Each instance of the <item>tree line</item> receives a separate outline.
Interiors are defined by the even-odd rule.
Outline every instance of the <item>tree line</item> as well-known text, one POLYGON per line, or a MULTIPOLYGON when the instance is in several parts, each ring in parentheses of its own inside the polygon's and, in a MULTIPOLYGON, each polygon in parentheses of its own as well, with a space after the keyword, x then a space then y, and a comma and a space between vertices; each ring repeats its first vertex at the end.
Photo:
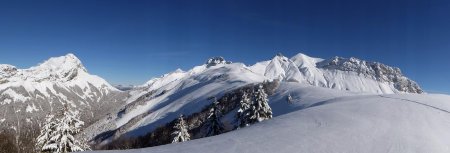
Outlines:
POLYGON ((149 147, 180 142, 217 135, 241 128, 244 128, 253 124, 267 120, 272 118, 272 111, 268 102, 269 102, 268 95, 273 94, 279 83, 277 80, 270 82, 266 82, 258 84, 251 84, 232 91, 223 95, 219 100, 215 97, 208 98, 213 102, 199 112, 186 116, 182 114, 176 119, 166 124, 159 127, 143 136, 131 138, 120 137, 107 145, 95 148, 96 149, 125 149, 149 147), (234 120, 230 122, 221 121, 225 114, 234 113, 234 120))

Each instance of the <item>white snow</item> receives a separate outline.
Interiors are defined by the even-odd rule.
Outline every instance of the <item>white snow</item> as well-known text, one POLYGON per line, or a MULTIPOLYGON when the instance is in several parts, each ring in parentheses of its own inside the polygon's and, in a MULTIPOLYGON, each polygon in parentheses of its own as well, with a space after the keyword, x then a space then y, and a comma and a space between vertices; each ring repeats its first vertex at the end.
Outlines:
POLYGON ((0 105, 9 104, 13 101, 12 100, 7 98, 2 101, 4 102, 0 102, 0 105))
POLYGON ((284 57, 278 56, 277 56, 273 58, 268 65, 265 70, 264 75, 265 76, 271 79, 277 79, 282 80, 286 77, 286 73, 285 70, 287 69, 288 59, 284 57))
POLYGON ((30 118, 26 118, 26 122, 28 123, 32 123, 31 119, 30 118))
MULTIPOLYGON (((126 113, 121 113, 114 115, 111 124, 114 124, 116 129, 120 128, 118 135, 138 136, 150 132, 155 128, 173 120, 181 114, 188 115, 199 111, 206 105, 212 103, 207 98, 213 96, 219 97, 223 94, 237 88, 253 83, 258 83, 268 80, 278 79, 286 85, 280 87, 279 92, 283 90, 292 92, 292 97, 294 102, 293 106, 299 105, 295 101, 306 102, 297 107, 289 107, 284 109, 291 111, 308 106, 307 103, 318 102, 315 100, 326 100, 331 97, 339 97, 343 95, 366 94, 380 94, 403 93, 395 88, 394 83, 378 81, 372 76, 365 76, 354 71, 345 71, 337 69, 327 69, 316 66, 318 62, 323 62, 323 59, 310 57, 303 54, 298 54, 290 58, 279 55, 275 56, 272 60, 259 62, 251 66, 247 66, 241 63, 210 65, 204 65, 197 66, 187 71, 177 70, 157 78, 152 79, 145 84, 130 92, 131 96, 127 101, 127 104, 139 103, 137 105, 126 109, 126 113), (317 93, 304 90, 298 91, 310 85, 314 86, 330 88, 327 96, 320 92, 317 93), (302 96, 304 94, 310 94, 316 96, 302 96), (288 86, 290 88, 283 89, 288 86)), ((276 101, 286 101, 286 97, 275 97, 273 99, 280 98, 276 101)), ((311 88, 312 91, 323 90, 327 90, 320 88, 311 88)), ((275 108, 274 116, 280 115, 275 108)), ((276 103, 271 107, 279 107, 276 103)))
MULTIPOLYGON (((248 67, 253 72, 263 75, 270 80, 277 79, 285 81, 305 83, 316 86, 359 92, 372 93, 382 93, 386 94, 393 93, 400 93, 391 82, 385 82, 374 80, 375 76, 365 76, 353 71, 344 71, 333 69, 326 69, 317 67, 316 63, 324 61, 323 59, 310 57, 300 53, 289 59, 281 55, 275 56, 272 60, 268 61, 260 62, 248 67)), ((369 67, 363 63, 358 63, 362 65, 354 65, 356 66, 360 66, 367 69, 369 67)), ((362 62, 351 57, 350 60, 362 62)))
MULTIPOLYGON (((176 79, 164 84, 163 86, 157 81, 153 83, 156 87, 151 86, 147 87, 157 91, 156 94, 166 91, 166 93, 147 101, 137 109, 135 109, 119 118, 116 119, 116 126, 120 127, 133 118, 143 113, 151 111, 152 113, 147 116, 133 126, 133 130, 143 126, 146 126, 146 129, 142 129, 135 132, 138 133, 144 132, 155 127, 158 124, 170 121, 173 119, 177 118, 180 113, 186 114, 190 114, 200 110, 204 106, 210 103, 206 98, 213 96, 218 95, 249 83, 260 82, 264 81, 264 77, 257 75, 245 68, 243 64, 237 63, 210 67, 207 69, 201 69, 197 67, 187 72, 190 75, 186 75, 184 79, 176 79), (147 126, 150 124, 155 125, 155 126, 147 126)), ((166 79, 159 79, 162 81, 166 79)))
POLYGON ((38 110, 34 103, 31 104, 33 105, 27 105, 26 110, 26 112, 31 113, 34 111, 38 111, 38 110))
MULTIPOLYGON (((49 98, 53 95, 57 95, 53 98, 62 100, 74 105, 72 101, 68 101, 67 95, 65 95, 59 91, 56 91, 60 88, 74 93, 74 96, 78 96, 82 99, 90 99, 98 101, 99 100, 113 91, 120 92, 103 79, 95 75, 90 75, 77 57, 72 54, 68 54, 64 56, 51 58, 36 66, 26 69, 17 69, 12 66, 4 64, 0 65, 0 73, 3 73, 0 77, 0 91, 2 91, 0 95, 10 97, 10 99, 6 99, 2 104, 8 104, 12 102, 24 102, 34 98, 40 97, 44 99, 49 98), (16 89, 24 88, 26 92, 19 94, 16 89), (78 87, 82 89, 84 93, 80 93, 72 90, 79 88, 78 87), (96 90, 102 91, 101 93, 93 92, 96 90), (43 96, 39 94, 35 94, 35 92, 43 93, 43 96), (28 97, 34 95, 37 97, 28 97), (3 82, 2 80, 7 80, 3 82)), ((29 105, 26 110, 30 112, 37 109, 32 109, 33 107, 29 105)))
POLYGON ((270 153, 274 152, 281 153, 301 152, 314 153, 362 153, 375 153, 386 152, 401 153, 422 152, 445 153, 450 152, 450 96, 434 94, 397 94, 363 95, 356 93, 310 86, 296 83, 282 83, 270 100, 270 104, 274 114, 274 118, 245 128, 216 136, 188 141, 186 142, 141 149, 110 151, 96 151, 110 153, 142 153, 146 152, 159 153, 173 153, 177 152, 190 153, 228 153, 232 152, 249 153, 259 152, 270 153), (289 94, 293 97, 293 104, 286 103, 286 98, 289 94))
MULTIPOLYGON (((79 59, 70 53, 64 56, 51 58, 43 63, 28 69, 16 69, 14 73, 4 78, 9 81, 6 83, 0 84, 0 91, 9 87, 23 87, 29 92, 39 91, 47 96, 48 94, 46 90, 47 88, 52 89, 52 85, 78 86, 83 89, 87 88, 89 84, 91 84, 100 89, 102 87, 106 88, 112 91, 117 91, 117 89, 112 86, 103 79, 97 76, 88 74, 86 70, 79 59)), ((1 70, 1 68, 5 69, 11 67, 7 65, 2 65, 0 69, 3 74, 5 70, 1 70)))
POLYGON ((18 93, 11 89, 8 89, 4 91, 0 94, 2 95, 6 95, 10 97, 10 99, 11 97, 13 101, 19 101, 23 102, 30 99, 29 97, 25 97, 24 95, 18 93))

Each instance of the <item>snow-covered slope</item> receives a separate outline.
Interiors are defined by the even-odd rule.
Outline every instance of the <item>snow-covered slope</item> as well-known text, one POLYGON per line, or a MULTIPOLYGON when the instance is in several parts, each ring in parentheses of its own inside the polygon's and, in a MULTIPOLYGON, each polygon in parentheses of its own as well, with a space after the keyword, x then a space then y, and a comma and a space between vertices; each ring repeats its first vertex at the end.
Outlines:
MULTIPOLYGON (((241 63, 233 63, 225 61, 222 57, 215 57, 210 59, 204 64, 187 71, 177 70, 157 78, 153 78, 145 84, 130 91, 131 96, 121 110, 110 116, 101 120, 87 129, 89 134, 87 139, 100 138, 103 144, 122 136, 131 137, 143 135, 175 119, 181 114, 188 115, 195 113, 211 103, 207 98, 213 96, 220 97, 224 94, 246 85, 254 83, 260 83, 266 80, 279 80, 286 83, 290 82, 295 84, 292 88, 307 86, 315 86, 329 88, 328 90, 350 94, 354 93, 363 94, 392 93, 421 93, 422 91, 417 84, 402 75, 399 69, 373 62, 367 62, 354 58, 347 59, 341 58, 335 58, 328 60, 309 57, 303 54, 299 54, 289 59, 279 54, 271 60, 259 62, 251 66, 247 66, 241 63)), ((320 97, 324 95, 315 94, 320 97)))
POLYGON ((224 63, 216 65, 211 65, 205 64, 194 68, 185 72, 180 70, 170 73, 159 78, 155 78, 149 81, 147 87, 142 87, 130 92, 132 95, 127 101, 127 105, 109 119, 102 120, 86 130, 90 132, 90 139, 104 132, 114 130, 115 132, 108 140, 119 137, 126 133, 129 136, 137 136, 145 134, 157 127, 171 121, 176 118, 181 114, 191 114, 200 111, 205 106, 210 104, 209 97, 214 96, 219 96, 232 90, 250 83, 263 82, 265 78, 252 72, 248 69, 243 64, 239 63, 227 64, 224 63))
POLYGON ((57 111, 64 104, 68 104, 69 106, 81 111, 83 120, 87 122, 88 124, 102 117, 111 110, 121 106, 125 97, 126 99, 126 93, 121 92, 112 86, 102 78, 94 75, 90 75, 77 57, 71 53, 64 56, 51 58, 36 66, 26 69, 19 69, 13 66, 4 64, 0 64, 0 120, 4 120, 0 125, 4 129, 12 129, 17 130, 17 127, 24 127, 30 124, 39 124, 44 115, 57 111))
POLYGON ((313 58, 300 53, 294 56, 290 59, 279 54, 269 61, 260 62, 250 67, 253 72, 263 75, 269 79, 277 79, 285 81, 304 83, 329 88, 359 92, 372 93, 401 93, 405 92, 410 93, 421 93, 423 92, 419 86, 413 81, 403 76, 399 68, 390 67, 380 63, 364 61, 353 57, 348 59, 339 57, 335 57, 331 59, 326 60, 318 58, 313 58))
POLYGON ((362 95, 352 92, 334 90, 295 83, 282 83, 270 100, 270 104, 276 117, 270 120, 217 136, 193 140, 187 142, 141 149, 113 151, 99 151, 97 152, 114 153, 142 153, 146 152, 159 153, 172 153, 176 152, 191 153, 227 153, 231 152, 250 153, 256 152, 269 153, 273 152, 282 153, 300 152, 317 153, 371 153, 388 152, 403 153, 422 152, 445 153, 450 152, 450 104, 450 96, 433 94, 396 94, 362 95), (293 104, 288 104, 285 99, 289 93, 293 98, 293 104))

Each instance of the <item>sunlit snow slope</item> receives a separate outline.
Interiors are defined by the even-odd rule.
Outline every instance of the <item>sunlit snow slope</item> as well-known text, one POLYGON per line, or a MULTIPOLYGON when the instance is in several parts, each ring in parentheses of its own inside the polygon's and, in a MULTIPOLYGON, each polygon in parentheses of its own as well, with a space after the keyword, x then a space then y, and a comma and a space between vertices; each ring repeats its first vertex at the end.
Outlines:
POLYGON ((300 85, 296 83, 282 83, 275 94, 271 97, 270 105, 277 116, 270 120, 241 129, 220 135, 211 137, 193 140, 187 142, 154 147, 134 150, 110 151, 104 152, 142 153, 146 152, 159 153, 228 153, 232 152, 249 153, 259 152, 270 153, 276 152, 281 153, 304 152, 313 153, 378 153, 382 152, 403 153, 426 153, 430 152, 437 153, 450 153, 450 96, 434 94, 395 94, 363 95, 342 91, 310 86, 300 85), (285 99, 287 94, 291 94, 294 100, 292 104, 287 103, 285 99))
POLYGON ((225 93, 249 84, 277 80, 286 83, 295 83, 293 87, 304 86, 314 86, 328 88, 333 91, 343 91, 365 94, 408 93, 422 93, 420 87, 413 81, 404 76, 399 69, 375 62, 369 62, 354 58, 343 58, 337 57, 327 60, 310 57, 301 53, 289 58, 279 54, 275 56, 271 60, 259 62, 250 66, 240 63, 231 63, 220 57, 211 58, 204 64, 187 71, 178 70, 150 80, 145 84, 130 91, 131 96, 121 110, 99 121, 87 129, 88 139, 92 140, 96 137, 102 137, 94 143, 104 144, 123 136, 135 137, 147 134, 156 128, 177 118, 180 114, 189 115, 197 112, 212 102, 207 100, 211 96, 221 97, 225 93))
POLYGON ((89 124, 106 115, 109 111, 121 106, 127 94, 120 91, 113 87, 106 81, 98 76, 89 74, 79 59, 74 54, 68 54, 64 56, 51 58, 36 66, 26 69, 19 69, 11 65, 4 64, 0 64, 0 130, 13 130, 20 134, 20 128, 27 128, 27 127, 41 124, 45 115, 56 112, 65 104, 72 108, 81 112, 81 118, 89 124))

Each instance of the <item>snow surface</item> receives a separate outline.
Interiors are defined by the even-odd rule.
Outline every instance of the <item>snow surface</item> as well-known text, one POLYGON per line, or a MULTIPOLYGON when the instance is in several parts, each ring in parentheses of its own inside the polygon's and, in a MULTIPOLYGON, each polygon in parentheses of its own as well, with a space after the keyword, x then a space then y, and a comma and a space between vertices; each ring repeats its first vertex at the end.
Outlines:
POLYGON ((216 136, 193 140, 186 142, 141 149, 110 151, 97 151, 95 152, 126 153, 142 153, 146 152, 159 153, 176 153, 180 152, 193 153, 223 153, 238 152, 242 153, 265 152, 289 153, 294 152, 323 153, 362 153, 376 153, 383 152, 404 153, 421 152, 446 153, 450 152, 450 96, 434 94, 396 94, 362 95, 358 93, 335 90, 294 83, 282 83, 270 100, 270 104, 274 114, 274 118, 251 126, 216 136), (289 104, 286 99, 288 94, 292 96, 293 104, 289 104))
POLYGON ((416 83, 403 76, 398 68, 391 67, 375 62, 368 62, 354 58, 347 59, 338 57, 328 60, 310 57, 300 53, 290 58, 290 59, 281 55, 275 56, 272 60, 268 61, 259 62, 252 66, 248 67, 252 72, 263 75, 270 80, 277 79, 290 82, 298 82, 322 87, 359 92, 384 94, 409 92, 409 90, 416 92, 421 92, 421 90, 416 83), (378 66, 377 69, 373 68, 371 64, 378 66), (408 86, 405 88, 401 87, 403 86, 408 86), (320 66, 316 64, 321 64, 320 66), (385 74, 380 72, 385 72, 385 74))
MULTIPOLYGON (((67 91, 73 92, 74 94, 82 99, 99 99, 113 91, 120 92, 106 81, 98 76, 89 74, 82 64, 80 60, 72 54, 68 54, 64 56, 51 58, 43 63, 28 69, 18 69, 13 66, 4 64, 0 64, 0 96, 10 97, 8 101, 2 102, 2 104, 9 104, 11 100, 13 103, 18 102, 27 102, 36 97, 49 98, 53 95, 55 95, 59 98, 70 103, 74 103, 56 88, 61 88, 67 91), (84 93, 83 95, 73 90, 80 88, 84 93), (25 89, 25 92, 18 93, 16 90, 21 88, 25 89), (98 95, 95 91, 99 90, 102 95, 98 95), (41 94, 34 94, 37 92, 41 94)), ((30 106, 25 109, 29 112, 36 109, 30 106)))
POLYGON ((99 77, 94 75, 90 75, 84 67, 79 59, 74 55, 70 53, 64 56, 51 58, 43 63, 28 69, 16 69, 14 66, 3 64, 0 65, 0 73, 4 74, 0 76, 0 80, 6 80, 4 83, 0 82, 0 91, 12 87, 24 87, 28 93, 32 93, 36 90, 43 94, 47 96, 49 95, 46 89, 50 89, 53 93, 57 93, 53 88, 54 85, 58 86, 71 87, 77 86, 83 89, 90 89, 89 85, 92 85, 100 89, 102 88, 107 89, 104 91, 119 91, 112 86, 103 79, 99 77))
POLYGON ((134 135, 144 134, 158 125, 162 123, 168 122, 176 118, 181 114, 191 114, 201 110, 205 106, 210 103, 207 99, 212 96, 219 95, 249 83, 262 82, 264 78, 253 73, 246 69, 244 69, 242 64, 238 63, 221 66, 213 66, 207 69, 203 69, 201 75, 195 75, 200 72, 197 68, 185 73, 190 73, 183 79, 173 79, 184 75, 177 75, 172 78, 173 73, 165 76, 170 78, 167 82, 165 78, 162 78, 152 84, 156 86, 151 86, 145 91, 156 90, 158 94, 166 90, 166 93, 147 101, 137 109, 131 111, 116 119, 116 126, 121 127, 135 117, 143 113, 151 111, 152 113, 145 117, 140 121, 134 125, 132 129, 136 129, 140 128, 134 135), (225 76, 221 74, 229 74, 225 76), (156 125, 154 126, 147 126, 149 125, 156 125))
POLYGON ((3 123, 0 127, 6 129, 11 128, 6 126, 11 124, 20 128, 26 128, 18 126, 21 122, 27 123, 28 120, 38 123, 42 119, 45 114, 53 112, 64 104, 68 104, 72 107, 82 111, 82 118, 90 122, 98 119, 119 105, 121 106, 123 101, 117 99, 123 99, 127 97, 127 93, 119 91, 103 79, 97 76, 89 74, 79 59, 74 54, 68 54, 64 56, 51 58, 33 67, 25 69, 19 69, 11 65, 4 64, 0 64, 0 111, 5 113, 3 123))
MULTIPOLYGON (((336 65, 332 65, 326 68, 320 67, 327 64, 328 60, 310 57, 301 53, 289 58, 285 57, 280 54, 268 61, 259 62, 252 66, 248 66, 241 63, 225 63, 214 65, 204 64, 193 68, 187 71, 178 70, 150 80, 146 83, 130 92, 130 97, 121 111, 112 116, 112 119, 105 122, 100 122, 94 126, 105 127, 102 125, 116 125, 98 131, 87 131, 90 140, 98 134, 103 132, 115 130, 114 135, 101 144, 104 144, 120 136, 139 136, 150 132, 155 128, 176 119, 180 114, 189 115, 199 111, 205 106, 212 103, 206 99, 212 96, 220 97, 225 93, 249 84, 262 82, 266 80, 273 80, 277 79, 286 84, 294 99, 301 97, 299 101, 316 102, 312 99, 324 100, 344 95, 363 94, 380 94, 403 93, 407 92, 398 90, 396 82, 391 82, 388 80, 377 80, 377 77, 383 77, 383 73, 375 76, 375 70, 364 61, 353 58, 348 59, 340 58, 341 62, 336 65), (315 93, 306 91, 296 92, 296 89, 300 90, 306 86, 314 86, 330 88, 327 96, 319 92, 315 93), (316 96, 308 100, 303 96, 299 95, 309 93, 316 96), (347 61, 356 61, 348 68, 347 61), (372 73, 364 74, 360 73, 360 71, 366 71, 372 73)), ((397 69, 382 65, 383 67, 396 73, 391 76, 400 76, 406 78, 397 69)), ((307 103, 302 103, 300 107, 285 108, 291 111, 301 108, 308 107, 307 103)), ((278 97, 278 101, 285 101, 286 97, 278 97)), ((408 84, 400 84, 409 87, 408 84)), ((312 92, 318 89, 312 88, 312 92)), ((275 116, 281 113, 274 113, 275 116)), ((275 103, 273 107, 278 107, 275 103)), ((88 129, 95 130, 95 128, 88 129)))

